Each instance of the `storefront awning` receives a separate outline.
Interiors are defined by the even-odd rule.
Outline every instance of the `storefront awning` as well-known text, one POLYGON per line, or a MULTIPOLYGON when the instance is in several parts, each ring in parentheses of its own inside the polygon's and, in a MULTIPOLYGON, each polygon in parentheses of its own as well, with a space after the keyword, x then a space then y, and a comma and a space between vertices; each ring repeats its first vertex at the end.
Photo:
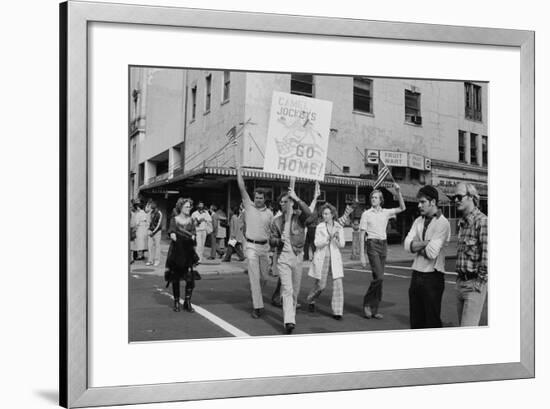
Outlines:
MULTIPOLYGON (((399 183, 401 193, 403 197, 406 202, 418 202, 417 194, 419 189, 424 186, 419 184, 403 183, 399 183)), ((436 186, 433 186, 438 190, 439 198, 439 204, 445 205, 450 203, 450 199, 441 189, 436 186)), ((397 201, 398 196, 395 188, 391 187, 389 190, 391 191, 397 201)))
MULTIPOLYGON (((191 180, 195 178, 211 176, 230 177, 236 177, 236 169, 224 167, 201 167, 186 172, 182 174, 140 187, 143 189, 149 189, 168 185, 180 181, 191 180)), ((375 181, 370 179, 366 179, 354 177, 350 177, 331 175, 325 175, 324 181, 320 183, 327 185, 333 185, 355 187, 355 186, 362 187, 373 186, 375 181)), ((291 177, 267 172, 260 169, 247 168, 243 168, 243 178, 264 180, 285 181, 289 181, 291 177)), ((296 182, 302 182, 313 183, 313 181, 302 178, 296 178, 296 182)))

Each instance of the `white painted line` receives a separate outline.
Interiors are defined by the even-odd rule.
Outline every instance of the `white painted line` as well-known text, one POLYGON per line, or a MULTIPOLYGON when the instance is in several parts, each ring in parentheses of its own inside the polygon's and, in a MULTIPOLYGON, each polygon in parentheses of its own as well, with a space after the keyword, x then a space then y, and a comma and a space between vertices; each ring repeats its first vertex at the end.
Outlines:
POLYGON ((231 334, 236 337, 250 337, 250 335, 232 325, 226 321, 215 315, 203 308, 194 304, 193 304, 195 311, 204 317, 220 327, 231 334))
MULTIPOLYGON (((411 267, 398 266, 392 265, 388 265, 384 266, 387 268, 391 268, 403 270, 411 270, 411 267)), ((372 272, 369 270, 367 270, 363 269, 362 270, 356 269, 345 268, 345 266, 344 269, 352 271, 365 272, 372 272)), ((447 271, 443 273, 445 274, 452 275, 457 275, 457 273, 455 272, 447 271)))
MULTIPOLYGON (((221 318, 213 314, 202 307, 195 304, 193 305, 195 312, 199 314, 232 335, 236 337, 250 337, 252 336, 243 331, 237 328, 221 318)), ((169 297, 173 300, 174 298, 172 294, 157 287, 156 290, 160 292, 160 293, 169 297)), ((183 300, 179 299, 180 304, 183 304, 183 300)))
MULTIPOLYGON (((406 278, 407 280, 411 276, 407 276, 396 274, 384 272, 384 276, 391 276, 401 278, 406 278)), ((350 271, 361 272, 372 273, 372 271, 371 270, 363 269, 364 270, 346 268, 344 269, 350 271)), ((455 283, 454 281, 450 281, 446 280, 445 283, 454 285, 455 283)), ((456 275, 456 273, 452 272, 447 272, 444 274, 452 274, 456 275)), ((390 266, 385 266, 388 267, 392 267, 390 266)))

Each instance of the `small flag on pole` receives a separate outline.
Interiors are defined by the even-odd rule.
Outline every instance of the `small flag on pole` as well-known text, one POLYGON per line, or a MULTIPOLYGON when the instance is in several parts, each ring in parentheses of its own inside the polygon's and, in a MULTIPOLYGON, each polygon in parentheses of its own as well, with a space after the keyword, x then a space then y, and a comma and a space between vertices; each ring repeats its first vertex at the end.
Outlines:
POLYGON ((379 168, 378 177, 374 185, 374 189, 378 188, 388 175, 393 179, 393 176, 392 176, 390 171, 386 164, 383 162, 382 158, 378 158, 382 166, 379 168))
POLYGON ((226 134, 226 135, 228 138, 229 142, 229 146, 237 146, 236 130, 236 126, 233 126, 226 134))

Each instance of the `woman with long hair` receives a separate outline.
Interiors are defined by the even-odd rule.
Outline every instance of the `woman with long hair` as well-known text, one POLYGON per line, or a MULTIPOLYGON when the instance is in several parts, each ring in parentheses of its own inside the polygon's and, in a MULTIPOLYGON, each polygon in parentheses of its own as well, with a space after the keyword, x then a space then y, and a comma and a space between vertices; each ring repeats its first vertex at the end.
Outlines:
POLYGON ((174 311, 180 311, 180 281, 185 280, 185 295, 183 309, 189 312, 195 312, 191 302, 192 293, 195 286, 195 277, 193 271, 193 266, 195 257, 196 233, 196 222, 191 216, 191 211, 193 204, 192 200, 180 198, 176 204, 176 215, 170 220, 170 226, 168 231, 171 241, 166 264, 166 268, 169 272, 172 285, 174 300, 174 311))
POLYGON ((339 320, 343 317, 344 298, 343 285, 343 264, 340 249, 345 246, 344 228, 337 220, 336 208, 328 203, 321 207, 321 213, 323 221, 318 224, 315 231, 315 238, 314 243, 316 248, 308 275, 316 280, 314 285, 307 298, 309 312, 315 312, 315 302, 325 288, 329 274, 332 278, 333 289, 331 305, 334 319, 339 320))

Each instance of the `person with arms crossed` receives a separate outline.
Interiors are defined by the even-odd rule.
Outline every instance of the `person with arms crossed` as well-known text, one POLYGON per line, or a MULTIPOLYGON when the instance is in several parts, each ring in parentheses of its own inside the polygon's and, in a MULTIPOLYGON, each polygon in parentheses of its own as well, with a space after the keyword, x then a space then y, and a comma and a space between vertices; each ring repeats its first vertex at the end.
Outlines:
POLYGON ((419 189, 417 196, 419 200, 418 207, 421 214, 414 222, 405 240, 404 245, 405 250, 414 253, 415 257, 412 266, 412 275, 409 290, 410 325, 412 329, 423 328, 438 328, 442 326, 441 317, 441 303, 445 285, 444 278, 445 256, 444 248, 450 239, 450 224, 438 208, 438 191, 432 186, 428 185, 419 189))
POLYGON ((456 270, 457 275, 456 287, 458 320, 460 326, 478 326, 486 297, 487 293, 488 265, 488 217, 478 209, 480 197, 474 184, 459 183, 456 188, 454 199, 457 208, 463 215, 459 222, 456 270))
POLYGON ((258 318, 263 314, 264 306, 262 294, 262 290, 267 280, 269 264, 269 245, 270 225, 273 218, 273 214, 265 205, 265 192, 260 189, 255 189, 253 194, 254 200, 248 195, 242 174, 242 169, 240 165, 237 168, 237 181, 241 195, 244 212, 244 223, 246 227, 245 234, 246 256, 248 263, 248 276, 250 284, 251 295, 253 307, 252 318, 258 318))
POLYGON ((372 280, 364 297, 363 304, 364 315, 366 319, 373 317, 381 320, 384 316, 378 312, 379 307, 382 297, 382 292, 384 272, 387 253, 387 236, 386 232, 389 219, 404 211, 406 208, 398 183, 394 183, 394 187, 398 193, 399 203, 399 207, 390 209, 381 208, 384 201, 383 196, 381 191, 376 189, 371 192, 370 196, 371 208, 363 212, 360 221, 360 258, 362 266, 366 268, 366 261, 364 251, 366 235, 366 244, 368 260, 372 270, 372 280))

